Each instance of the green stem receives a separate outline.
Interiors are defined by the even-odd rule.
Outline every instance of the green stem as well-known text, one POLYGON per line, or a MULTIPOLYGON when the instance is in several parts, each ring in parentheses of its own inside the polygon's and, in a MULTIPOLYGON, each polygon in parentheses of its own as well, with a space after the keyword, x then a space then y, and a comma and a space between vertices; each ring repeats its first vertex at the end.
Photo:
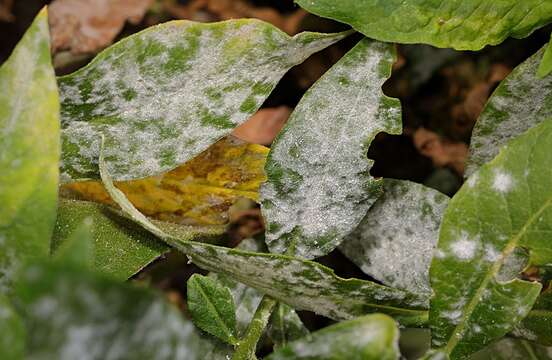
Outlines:
POLYGON ((272 312, 277 302, 277 301, 268 296, 264 295, 249 325, 245 336, 240 340, 232 358, 232 360, 251 360, 256 359, 255 354, 257 344, 264 330, 267 325, 272 312))

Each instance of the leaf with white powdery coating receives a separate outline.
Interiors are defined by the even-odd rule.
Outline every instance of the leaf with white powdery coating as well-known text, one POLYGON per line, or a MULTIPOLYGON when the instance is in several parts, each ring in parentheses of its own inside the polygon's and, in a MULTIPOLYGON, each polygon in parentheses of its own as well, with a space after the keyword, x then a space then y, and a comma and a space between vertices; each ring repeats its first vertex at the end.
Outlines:
POLYGON ((273 144, 265 167, 269 181, 261 186, 262 212, 267 224, 266 240, 271 252, 288 254, 310 259, 330 253, 358 224, 381 193, 383 184, 368 174, 373 162, 367 158, 368 149, 375 136, 381 132, 400 134, 402 130, 400 101, 384 96, 381 87, 390 75, 395 56, 392 45, 363 39, 335 65, 307 92, 291 116, 286 125, 273 144))
POLYGON ((230 132, 256 112, 281 78, 292 67, 301 63, 312 54, 325 48, 344 38, 350 33, 331 34, 303 33, 290 37, 270 24, 255 19, 246 19, 212 23, 198 23, 187 21, 173 21, 150 28, 122 40, 103 51, 87 66, 72 74, 59 78, 62 107, 62 181, 99 177, 97 161, 99 154, 101 133, 106 137, 105 156, 111 173, 116 180, 129 180, 160 174, 184 163, 230 132))
POLYGON ((295 341, 277 350, 265 359, 270 360, 297 360, 301 359, 318 360, 392 360, 399 359, 400 355, 398 344, 399 332, 397 325, 391 318, 381 314, 374 314, 343 322, 330 326, 313 333, 309 337, 295 341))
POLYGON ((519 247, 529 250, 530 262, 537 265, 552 262, 552 169, 550 165, 552 161, 552 121, 545 121, 512 141, 504 147, 496 158, 471 176, 449 204, 441 228, 438 247, 430 271, 430 277, 434 295, 431 300, 430 319, 434 346, 445 350, 453 359, 466 356, 482 348, 487 344, 511 331, 517 323, 527 316, 540 292, 541 284, 503 277, 500 273, 507 259, 519 247))
POLYGON ((552 76, 541 79, 537 75, 537 70, 544 53, 544 47, 520 65, 499 85, 487 103, 474 128, 471 140, 470 152, 466 167, 466 177, 470 176, 481 166, 490 161, 498 154, 500 147, 512 139, 539 123, 552 117, 552 76))
POLYGON ((432 255, 438 241, 440 224, 449 200, 447 196, 433 189, 412 182, 386 179, 384 183, 384 193, 368 211, 358 228, 345 238, 339 249, 364 272, 369 275, 389 286, 407 290, 422 295, 430 296, 429 271, 432 255))
POLYGON ((196 326, 226 342, 235 346, 237 342, 236 329, 235 305, 230 290, 214 279, 198 274, 194 274, 188 279, 187 286, 187 304, 193 320, 196 326))
POLYGON ((503 0, 499 1, 479 0, 380 0, 295 0, 296 3, 308 11, 317 15, 346 23, 368 37, 382 41, 400 43, 424 43, 439 47, 450 47, 459 50, 479 50, 488 45, 498 45, 508 37, 521 38, 527 37, 535 30, 552 22, 552 3, 548 0, 503 0))
POLYGON ((47 12, 44 8, 38 15, 10 57, 0 68, 0 141, 0 294, 7 292, 15 272, 21 263, 27 260, 49 256, 50 239, 55 222, 59 172, 58 167, 60 153, 59 146, 59 102, 56 81, 50 57, 50 44, 47 12))
POLYGON ((486 348, 470 357, 470 360, 529 360, 527 359, 536 360, 548 360, 552 359, 552 348, 548 348, 528 341, 508 338, 504 338, 490 345, 486 348))
POLYGON ((552 346, 552 288, 550 288, 541 294, 535 303, 532 310, 526 318, 522 320, 522 322, 516 326, 512 332, 514 336, 527 339, 535 342, 549 346, 552 346))
POLYGON ((394 316, 404 325, 419 325, 425 321, 427 313, 422 311, 428 299, 408 292, 357 279, 344 279, 339 277, 330 269, 314 262, 283 255, 255 253, 195 242, 172 236, 157 227, 135 208, 120 190, 115 187, 103 160, 103 156, 100 156, 100 172, 106 189, 127 216, 170 245, 191 257, 194 263, 204 269, 230 276, 235 279, 297 309, 309 310, 336 320, 349 319, 372 312, 382 312, 394 316))

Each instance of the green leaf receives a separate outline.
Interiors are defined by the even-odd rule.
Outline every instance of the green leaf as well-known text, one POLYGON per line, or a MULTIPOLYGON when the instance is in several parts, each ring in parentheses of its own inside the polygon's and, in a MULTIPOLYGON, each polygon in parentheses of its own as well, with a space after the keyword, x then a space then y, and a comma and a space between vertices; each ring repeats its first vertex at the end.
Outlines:
POLYGON ((517 38, 524 38, 540 27, 552 22, 552 3, 547 0, 503 0, 499 1, 477 0, 448 0, 440 1, 418 0, 388 0, 384 1, 364 0, 295 0, 296 3, 308 11, 317 15, 346 23, 368 37, 382 41, 400 43, 424 43, 439 47, 450 47, 459 50, 479 50, 488 45, 497 45, 510 36, 517 38))
POLYGON ((543 57, 537 72, 537 76, 542 79, 548 75, 552 72, 552 42, 548 44, 547 49, 543 57))
POLYGON ((399 359, 400 355, 398 345, 399 330, 395 322, 390 318, 381 314, 374 314, 343 322, 333 325, 313 333, 309 337, 291 343, 279 349, 265 359, 270 360, 296 360, 300 359, 333 360, 384 360, 399 359))
POLYGON ((303 338, 309 335, 309 331, 305 326, 293 308, 283 303, 279 303, 272 314, 267 332, 269 337, 273 342, 276 348, 282 347, 293 341, 303 338))
POLYGON ((473 355, 469 360, 543 360, 552 359, 552 348, 548 348, 523 340, 519 340, 507 338, 504 338, 490 345, 483 350, 473 355))
POLYGON ((383 131, 398 135, 402 130, 399 100, 386 97, 381 88, 390 75, 395 56, 392 46, 364 39, 360 42, 320 79, 305 95, 291 116, 285 127, 273 144, 265 167, 268 180, 261 188, 261 199, 263 215, 267 223, 266 240, 271 252, 284 253, 310 259, 329 253, 357 226, 382 191, 381 180, 374 179, 369 173, 373 162, 366 157, 371 142, 378 133, 383 131))
POLYGON ((312 54, 325 48, 344 38, 350 33, 328 34, 304 33, 291 37, 269 24, 251 18, 214 23, 198 23, 187 21, 173 21, 150 28, 122 40, 102 52, 86 67, 70 75, 59 78, 62 107, 62 133, 63 147, 62 180, 99 178, 97 163, 101 133, 106 137, 106 160, 115 180, 129 180, 164 173, 191 159, 250 117, 261 105, 284 74, 292 67, 301 63, 312 54))
POLYGON ((541 294, 537 300, 532 310, 526 318, 519 324, 515 327, 512 333, 514 336, 526 339, 543 344, 548 346, 552 346, 552 288, 551 288, 541 294))
POLYGON ((283 255, 255 253, 195 242, 172 236, 157 227, 135 208, 121 191, 116 188, 106 168, 102 152, 100 156, 99 166, 104 186, 114 201, 123 209, 124 213, 137 223, 167 243, 191 257, 194 263, 206 270, 225 274, 268 295, 297 309, 309 310, 336 320, 348 319, 371 312, 382 312, 396 316, 405 325, 418 325, 425 320, 426 314, 422 309, 427 302, 426 298, 400 290, 379 285, 373 282, 355 279, 343 279, 335 275, 332 270, 314 262, 283 255))
POLYGON ((0 294, 7 292, 13 276, 18 266, 26 260, 48 256, 50 239, 55 220, 58 182, 59 144, 59 102, 55 76, 50 57, 50 43, 47 12, 44 8, 38 15, 10 57, 0 68, 0 151, 0 294))
POLYGON ((433 253, 439 237, 439 229, 443 215, 449 201, 448 197, 435 190, 412 182, 386 179, 384 183, 384 193, 370 209, 356 230, 346 237, 339 249, 367 274, 389 286, 407 290, 427 297, 432 294, 429 282, 429 269, 433 253))
POLYGON ((187 283, 187 301, 189 310, 196 326, 226 342, 233 345, 237 344, 235 307, 232 295, 230 290, 215 280, 198 274, 193 274, 189 279, 187 283))
POLYGON ((533 264, 544 264, 552 262, 552 241, 550 229, 552 222, 552 152, 552 121, 545 121, 509 143, 493 161, 481 167, 479 171, 471 176, 449 204, 441 228, 438 249, 431 266, 430 275, 434 295, 431 300, 430 319, 434 346, 442 348, 454 358, 460 358, 478 350, 490 342, 503 336, 529 313, 541 289, 541 284, 501 276, 500 272, 506 261, 518 247, 528 250, 533 264))
POLYGON ((487 103, 474 128, 470 148, 470 153, 466 168, 466 176, 470 176, 481 166, 490 161, 498 154, 500 147, 504 145, 510 140, 543 121, 552 117, 552 76, 540 80, 536 74, 545 49, 541 49, 514 70, 497 88, 487 103))
POLYGON ((19 360, 24 359, 25 338, 26 332, 22 321, 6 297, 0 294, 0 359, 19 360))
POLYGON ((91 217, 86 217, 76 228, 68 238, 67 241, 63 242, 57 250, 54 256, 61 261, 68 262, 72 262, 75 264, 87 267, 92 268, 94 264, 94 242, 93 237, 94 219, 91 217))
MULTIPOLYGON (((55 254, 66 243, 85 219, 92 219, 91 231, 94 242, 94 254, 93 268, 120 280, 125 280, 138 272, 154 260, 169 250, 166 245, 152 237, 150 233, 137 227, 134 223, 118 215, 107 206, 89 202, 61 199, 59 205, 58 216, 52 240, 52 248, 55 254)), ((219 235, 224 231, 224 227, 191 227, 167 223, 156 222, 157 225, 173 235, 191 239, 209 239, 219 235)))
POLYGON ((24 271, 16 288, 17 299, 25 314, 24 320, 28 330, 27 355, 28 359, 80 359, 85 357, 92 359, 184 359, 199 360, 208 359, 225 360, 232 350, 220 343, 203 338, 194 327, 191 322, 184 319, 176 308, 165 301, 156 293, 142 287, 137 287, 95 274, 72 263, 36 263, 24 271))

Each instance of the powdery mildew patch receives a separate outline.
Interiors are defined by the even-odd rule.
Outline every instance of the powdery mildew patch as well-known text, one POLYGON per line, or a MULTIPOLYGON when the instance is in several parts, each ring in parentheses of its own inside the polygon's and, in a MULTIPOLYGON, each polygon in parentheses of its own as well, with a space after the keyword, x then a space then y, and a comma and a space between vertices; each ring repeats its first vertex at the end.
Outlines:
POLYGON ((405 181, 391 180, 385 180, 384 193, 370 209, 356 230, 345 238, 339 249, 366 273, 389 286, 403 289, 429 296, 431 292, 429 281, 429 268, 433 252, 437 244, 439 228, 443 214, 448 204, 448 198, 439 192, 421 185, 405 181))
POLYGON ((266 166, 268 181, 261 188, 262 211, 267 223, 266 241, 271 251, 279 253, 290 252, 304 258, 314 258, 330 252, 340 243, 344 236, 354 229, 380 194, 382 184, 368 174, 373 162, 367 159, 368 147, 374 137, 381 131, 397 134, 402 131, 399 101, 385 96, 380 88, 388 78, 394 58, 392 48, 387 44, 363 40, 329 71, 308 91, 290 118, 284 130, 273 144, 266 166))
POLYGON ((261 106, 279 80, 289 68, 302 62, 309 56, 343 38, 346 34, 326 34, 302 33, 292 38, 269 24, 256 20, 233 20, 214 24, 203 24, 186 21, 176 21, 156 26, 122 40, 97 56, 90 65, 73 74, 59 78, 62 107, 63 160, 62 169, 64 180, 98 177, 97 163, 100 133, 106 136, 106 162, 115 180, 124 180, 146 177, 170 170, 195 156, 243 122, 261 106))

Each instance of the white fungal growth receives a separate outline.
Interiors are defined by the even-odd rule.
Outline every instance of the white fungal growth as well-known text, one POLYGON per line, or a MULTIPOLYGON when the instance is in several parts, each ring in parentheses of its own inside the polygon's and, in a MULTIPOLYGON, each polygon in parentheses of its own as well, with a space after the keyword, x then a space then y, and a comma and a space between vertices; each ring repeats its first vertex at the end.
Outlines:
POLYGON ((466 182, 469 187, 472 188, 476 185, 479 179, 479 174, 477 173, 473 175, 472 175, 466 182))
POLYGON ((490 262, 494 262, 498 260, 501 256, 501 253, 491 244, 486 244, 484 248, 485 252, 484 253, 484 259, 490 262))
POLYGON ((462 231, 459 239, 454 242, 450 245, 450 250, 454 256, 461 260, 467 261, 473 259, 475 255, 477 249, 479 245, 479 238, 474 239, 470 239, 468 232, 462 231))
POLYGON ((464 313, 460 310, 453 310, 451 311, 445 311, 441 313, 441 316, 446 319, 450 321, 453 324, 458 324, 463 314, 464 313))
POLYGON ((494 175, 492 187, 495 190, 502 193, 506 193, 510 191, 514 185, 514 181, 511 175, 503 171, 499 170, 497 170, 494 175))

